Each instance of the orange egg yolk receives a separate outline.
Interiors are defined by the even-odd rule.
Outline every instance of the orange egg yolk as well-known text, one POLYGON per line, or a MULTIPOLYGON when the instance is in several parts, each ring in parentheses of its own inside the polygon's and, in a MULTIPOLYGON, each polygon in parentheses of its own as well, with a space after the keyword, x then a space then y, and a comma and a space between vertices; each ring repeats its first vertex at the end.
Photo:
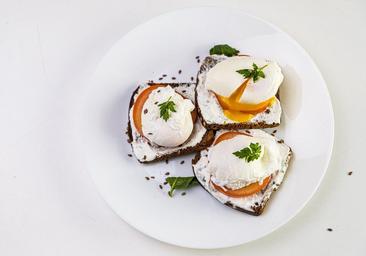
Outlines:
POLYGON ((225 116, 233 121, 244 122, 251 120, 256 114, 262 112, 269 106, 274 103, 275 97, 273 97, 265 101, 258 104, 252 104, 240 103, 240 99, 250 79, 247 79, 228 97, 221 96, 216 94, 216 96, 223 110, 225 116))

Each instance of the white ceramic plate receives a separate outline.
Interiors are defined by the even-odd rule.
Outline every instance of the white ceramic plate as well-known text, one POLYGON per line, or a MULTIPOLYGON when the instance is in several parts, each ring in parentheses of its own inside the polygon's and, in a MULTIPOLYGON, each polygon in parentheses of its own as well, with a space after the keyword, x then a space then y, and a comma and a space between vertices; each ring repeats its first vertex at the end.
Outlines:
POLYGON ((101 62, 85 93, 85 98, 82 102, 77 136, 81 138, 80 146, 97 187, 112 209, 128 223, 145 234, 165 242, 181 246, 195 248, 222 248, 241 244, 263 237, 287 222, 299 212, 309 200, 317 189, 326 171, 331 154, 333 142, 333 115, 331 103, 324 80, 316 66, 306 52, 290 37, 269 23, 237 10, 210 7, 180 10, 159 16, 136 28, 118 41, 101 62), (281 88, 281 99, 283 110, 282 123, 278 133, 293 150, 294 154, 287 176, 279 190, 275 193, 263 214, 258 217, 247 215, 222 205, 199 186, 187 191, 187 195, 181 196, 178 192, 174 198, 169 198, 164 190, 159 189, 165 172, 181 176, 192 175, 190 163, 192 155, 161 163, 141 166, 134 158, 127 157, 131 150, 124 133, 127 122, 128 103, 132 92, 139 82, 151 79, 156 80, 163 74, 169 74, 163 81, 171 81, 172 76, 176 77, 176 81, 189 81, 191 76, 195 77, 199 65, 194 56, 201 56, 201 61, 212 46, 218 43, 227 43, 249 54, 276 60, 282 66, 285 80, 281 88), (146 181, 145 176, 155 176, 157 181, 146 181), (185 159, 184 165, 179 163, 185 159))

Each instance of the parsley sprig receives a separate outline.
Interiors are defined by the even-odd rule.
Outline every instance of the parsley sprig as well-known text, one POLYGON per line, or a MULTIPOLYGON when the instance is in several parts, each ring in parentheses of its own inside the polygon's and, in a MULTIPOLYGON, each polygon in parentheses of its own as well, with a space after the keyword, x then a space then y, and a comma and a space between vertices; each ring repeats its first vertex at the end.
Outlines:
POLYGON ((248 163, 249 162, 253 161, 259 158, 261 153, 261 146, 258 144, 260 143, 252 143, 248 146, 250 147, 246 147, 238 151, 232 153, 236 156, 241 159, 245 159, 248 163))
POLYGON ((169 99, 165 102, 161 103, 158 105, 160 109, 160 117, 167 121, 170 117, 171 112, 176 112, 175 106, 177 105, 171 100, 171 97, 169 97, 169 99))
POLYGON ((246 78, 253 78, 253 82, 255 82, 260 78, 265 78, 265 73, 264 75, 263 69, 269 65, 267 64, 259 68, 255 63, 252 64, 253 68, 254 69, 245 69, 237 70, 236 72, 242 75, 246 78))

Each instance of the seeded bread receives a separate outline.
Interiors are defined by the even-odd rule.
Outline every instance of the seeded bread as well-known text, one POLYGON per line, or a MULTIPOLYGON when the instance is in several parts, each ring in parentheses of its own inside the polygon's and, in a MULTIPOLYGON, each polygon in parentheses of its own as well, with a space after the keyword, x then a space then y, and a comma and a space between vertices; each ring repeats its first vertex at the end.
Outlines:
MULTIPOLYGON (((181 145, 173 148, 162 147, 152 143, 142 136, 137 132, 132 119, 132 111, 134 103, 138 95, 147 87, 153 85, 153 83, 147 83, 145 84, 139 85, 133 93, 130 100, 128 116, 127 132, 128 140, 136 157, 139 162, 144 163, 154 162, 164 160, 181 155, 199 151, 209 146, 213 142, 214 136, 214 132, 205 128, 198 117, 194 126, 193 131, 189 139, 181 145)), ((174 88, 179 94, 195 103, 195 84, 191 83, 160 83, 158 84, 168 85, 174 88)))
MULTIPOLYGON (((281 150, 283 150, 284 154, 282 162, 282 168, 273 173, 269 184, 261 191, 253 195, 241 198, 232 198, 221 193, 215 189, 209 181, 210 177, 207 172, 208 158, 207 159, 209 147, 197 153, 192 161, 192 166, 194 174, 203 188, 220 202, 236 210, 255 216, 261 215, 269 200, 273 192, 277 190, 281 184, 285 176, 292 153, 291 149, 281 140, 275 139, 281 146, 281 150)), ((259 130, 247 130, 246 133, 250 133, 254 136, 258 135, 263 136, 274 136, 259 130)), ((227 131, 221 130, 216 133, 215 139, 223 133, 227 131)))
POLYGON ((262 112, 257 114, 248 122, 237 122, 229 119, 223 114, 223 110, 220 105, 214 93, 206 89, 205 86, 206 75, 208 71, 218 63, 228 58, 228 57, 221 55, 212 55, 205 58, 201 66, 197 76, 196 99, 196 103, 199 116, 203 125, 208 129, 216 130, 221 129, 259 129, 275 127, 280 124, 281 106, 277 96, 274 103, 262 112))

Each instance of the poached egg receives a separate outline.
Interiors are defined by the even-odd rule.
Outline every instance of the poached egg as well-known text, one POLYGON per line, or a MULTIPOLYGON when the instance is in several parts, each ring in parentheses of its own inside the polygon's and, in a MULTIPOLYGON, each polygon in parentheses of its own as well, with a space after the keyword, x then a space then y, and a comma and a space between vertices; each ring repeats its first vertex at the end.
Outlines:
POLYGON ((257 182, 261 183, 268 176, 281 169, 282 161, 283 157, 278 143, 275 139, 268 137, 253 137, 247 134, 240 133, 230 139, 226 139, 212 146, 208 153, 208 169, 210 173, 212 181, 216 184, 231 189, 238 189, 253 183, 257 182), (261 151, 258 159, 248 162, 244 158, 240 158, 232 153, 242 150, 244 148, 249 147, 251 143, 257 143, 261 146, 261 151))
POLYGON ((231 119, 237 121, 242 122, 250 120, 254 115, 263 111, 272 104, 279 87, 283 80, 283 75, 279 66, 276 62, 263 59, 246 56, 234 56, 222 61, 218 63, 208 71, 205 82, 205 87, 215 94, 226 116, 231 119), (236 71, 246 69, 253 70, 253 64, 257 65, 262 71, 264 76, 255 81, 251 78, 247 78, 236 71))
POLYGON ((190 136, 193 130, 193 126, 194 126, 191 113, 195 107, 191 100, 184 98, 179 94, 170 86, 163 87, 160 87, 152 91, 144 104, 143 108, 144 110, 141 116, 142 130, 145 137, 150 141, 160 146, 167 147, 175 147, 184 143, 190 136), (160 115, 160 109, 159 104, 169 101, 167 100, 173 101, 175 105, 175 112, 171 111, 168 119, 164 120, 160 115))

